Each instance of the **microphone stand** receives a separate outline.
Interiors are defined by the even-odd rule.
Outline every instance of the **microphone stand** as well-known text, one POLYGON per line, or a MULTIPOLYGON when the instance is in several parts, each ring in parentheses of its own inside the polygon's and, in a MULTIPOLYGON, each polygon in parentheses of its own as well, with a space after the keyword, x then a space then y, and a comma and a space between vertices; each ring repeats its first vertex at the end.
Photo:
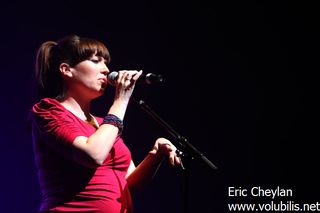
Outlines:
POLYGON ((181 158, 183 158, 181 166, 183 171, 184 180, 183 195, 183 207, 184 211, 182 212, 188 213, 188 201, 189 187, 188 189, 189 173, 190 161, 195 158, 201 159, 207 165, 212 169, 215 170, 218 168, 206 157, 190 143, 186 138, 181 135, 176 131, 166 122, 158 115, 142 100, 138 100, 132 96, 132 100, 138 104, 142 110, 146 112, 148 114, 172 136, 173 136, 178 143, 184 148, 184 152, 177 150, 177 155, 181 158))

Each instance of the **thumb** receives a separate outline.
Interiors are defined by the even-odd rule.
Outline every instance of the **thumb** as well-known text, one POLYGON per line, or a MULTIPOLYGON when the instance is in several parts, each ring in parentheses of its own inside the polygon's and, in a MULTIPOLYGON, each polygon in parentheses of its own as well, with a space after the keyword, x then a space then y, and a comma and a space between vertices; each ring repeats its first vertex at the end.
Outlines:
POLYGON ((151 154, 156 154, 158 150, 158 145, 157 144, 155 145, 154 146, 151 150, 151 151, 148 152, 151 154))

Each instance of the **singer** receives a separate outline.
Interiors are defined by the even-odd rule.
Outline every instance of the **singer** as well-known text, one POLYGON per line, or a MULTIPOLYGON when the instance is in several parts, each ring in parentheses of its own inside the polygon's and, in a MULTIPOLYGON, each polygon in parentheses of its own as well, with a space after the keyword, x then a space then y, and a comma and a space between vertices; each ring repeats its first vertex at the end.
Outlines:
POLYGON ((120 135, 127 127, 124 122, 125 115, 128 104, 136 83, 143 71, 129 70, 118 71, 118 76, 115 82, 115 93, 112 106, 105 110, 105 117, 98 117, 90 114, 90 105, 92 100, 102 95, 107 88, 108 83, 107 76, 109 72, 108 65, 110 61, 109 51, 103 43, 94 39, 79 37, 75 35, 69 35, 57 41, 45 41, 38 49, 36 61, 36 77, 38 85, 39 98, 30 111, 30 120, 32 127, 32 135, 36 164, 42 197, 39 212, 68 212, 125 213, 133 212, 131 195, 139 191, 152 179, 164 158, 167 157, 172 166, 181 164, 180 158, 176 155, 176 147, 168 140, 164 138, 158 138, 144 160, 136 166, 132 160, 130 152, 120 135))

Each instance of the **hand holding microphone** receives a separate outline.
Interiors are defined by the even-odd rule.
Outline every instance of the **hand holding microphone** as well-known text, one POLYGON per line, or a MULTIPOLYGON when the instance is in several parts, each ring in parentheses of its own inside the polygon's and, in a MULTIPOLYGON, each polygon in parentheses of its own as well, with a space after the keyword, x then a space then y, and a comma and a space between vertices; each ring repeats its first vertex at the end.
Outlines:
MULTIPOLYGON (((111 85, 116 87, 115 94, 114 105, 117 106, 121 106, 121 113, 122 117, 124 116, 126 109, 135 86, 137 83, 142 84, 150 84, 161 83, 163 80, 162 76, 151 73, 145 74, 142 73, 142 70, 139 71, 135 70, 122 70, 118 72, 114 71, 108 74, 107 79, 108 77, 108 83, 111 85)), ((113 108, 112 106, 111 109, 113 108)))
MULTIPOLYGON (((159 74, 150 73, 144 74, 142 73, 141 75, 136 81, 137 84, 158 84, 163 82, 163 76, 159 74)), ((112 71, 112 72, 108 74, 108 83, 113 86, 115 86, 117 81, 119 77, 119 72, 115 71, 112 71)))
POLYGON ((115 75, 114 73, 113 76, 111 83, 110 80, 110 74, 108 77, 108 82, 116 88, 115 91, 114 102, 109 111, 109 113, 117 115, 120 119, 123 119, 124 115, 125 115, 126 109, 135 86, 137 80, 137 78, 138 80, 142 73, 142 69, 141 71, 133 70, 122 70, 118 72, 116 72, 116 77, 114 77, 115 75))

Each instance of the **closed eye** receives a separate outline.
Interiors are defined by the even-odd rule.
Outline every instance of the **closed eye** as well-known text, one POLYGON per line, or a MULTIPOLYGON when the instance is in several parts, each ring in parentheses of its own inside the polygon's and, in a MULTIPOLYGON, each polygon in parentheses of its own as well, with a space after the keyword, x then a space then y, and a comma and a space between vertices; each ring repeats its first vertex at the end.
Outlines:
POLYGON ((102 62, 106 64, 106 60, 102 57, 93 57, 95 58, 91 58, 90 61, 96 64, 102 62))
POLYGON ((96 59, 90 59, 91 62, 96 63, 96 64, 100 62, 100 60, 96 59))

